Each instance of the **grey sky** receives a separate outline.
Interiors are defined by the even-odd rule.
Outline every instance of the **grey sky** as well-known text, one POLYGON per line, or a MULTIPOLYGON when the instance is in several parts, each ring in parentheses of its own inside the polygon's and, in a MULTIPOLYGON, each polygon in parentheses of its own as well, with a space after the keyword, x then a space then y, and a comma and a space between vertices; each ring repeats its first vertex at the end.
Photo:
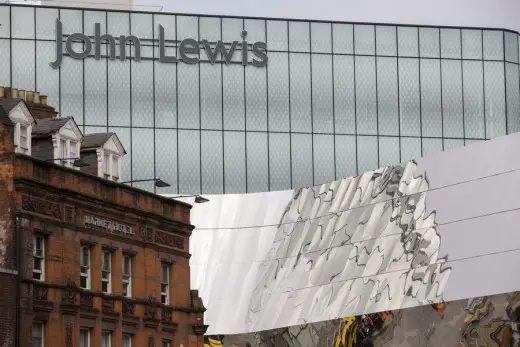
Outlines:
POLYGON ((364 0, 265 0, 261 1, 241 0, 135 0, 135 5, 163 5, 163 12, 207 14, 308 19, 344 21, 396 23, 403 24, 420 24, 466 26, 491 27, 505 28, 520 31, 520 0, 364 0))

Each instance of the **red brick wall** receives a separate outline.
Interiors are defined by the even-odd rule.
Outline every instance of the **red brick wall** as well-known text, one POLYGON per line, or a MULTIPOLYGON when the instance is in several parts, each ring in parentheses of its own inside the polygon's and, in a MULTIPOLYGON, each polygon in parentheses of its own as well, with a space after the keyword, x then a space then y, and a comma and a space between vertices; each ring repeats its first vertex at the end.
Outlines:
POLYGON ((14 303, 16 300, 17 287, 16 276, 14 275, 4 273, 0 273, 0 347, 14 347, 16 338, 16 306, 14 303))

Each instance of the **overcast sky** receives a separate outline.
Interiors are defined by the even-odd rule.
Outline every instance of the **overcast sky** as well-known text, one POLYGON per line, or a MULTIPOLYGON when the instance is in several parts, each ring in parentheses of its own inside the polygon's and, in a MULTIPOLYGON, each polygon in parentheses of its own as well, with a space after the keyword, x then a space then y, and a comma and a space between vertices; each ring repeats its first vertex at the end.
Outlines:
POLYGON ((505 28, 520 31, 520 0, 368 0, 266 0, 260 1, 242 0, 135 0, 135 5, 154 6, 163 6, 163 12, 167 12, 265 17, 309 19, 344 21, 394 23, 489 27, 505 28))

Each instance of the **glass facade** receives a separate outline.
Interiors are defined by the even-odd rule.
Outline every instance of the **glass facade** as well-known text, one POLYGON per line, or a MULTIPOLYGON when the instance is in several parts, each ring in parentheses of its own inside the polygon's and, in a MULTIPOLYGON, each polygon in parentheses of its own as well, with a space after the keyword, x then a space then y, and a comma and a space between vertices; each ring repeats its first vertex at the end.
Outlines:
MULTIPOLYGON (((63 117, 72 115, 86 133, 115 131, 129 152, 124 161, 123 176, 124 181, 159 178, 171 184, 170 188, 157 188, 158 193, 200 194, 237 193, 288 189, 318 184, 386 165, 520 131, 519 52, 519 33, 502 30, 337 23, 126 12, 9 6, 0 7, 0 85, 41 92, 63 117), (267 67, 242 66, 240 46, 229 64, 222 63, 220 55, 214 65, 202 56, 199 64, 159 62, 158 25, 164 26, 167 55, 175 55, 182 39, 241 41, 241 31, 246 29, 248 42, 262 41, 267 44, 267 67), (103 43, 101 61, 90 57, 80 60, 65 57, 57 70, 48 64, 55 60, 56 17, 63 23, 63 34, 82 33, 94 37, 94 23, 101 23, 101 34, 138 36, 141 41, 141 60, 109 60, 103 43)), ((152 183, 138 183, 139 188, 153 190, 152 183)), ((79 41, 72 45, 79 52, 84 44, 79 41)), ((135 53, 129 45, 126 51, 135 53)))

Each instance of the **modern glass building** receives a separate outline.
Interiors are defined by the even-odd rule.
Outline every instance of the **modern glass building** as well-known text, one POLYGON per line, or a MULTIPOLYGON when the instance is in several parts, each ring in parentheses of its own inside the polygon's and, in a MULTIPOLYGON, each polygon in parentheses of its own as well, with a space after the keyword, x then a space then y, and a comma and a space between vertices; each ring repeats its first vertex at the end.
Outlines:
MULTIPOLYGON (((512 31, 497 29, 410 26, 202 16, 1 5, 0 12, 0 85, 41 92, 63 117, 72 115, 86 133, 115 131, 123 142, 128 153, 124 166, 124 181, 160 178, 172 186, 158 189, 158 193, 200 194, 239 193, 289 189, 318 184, 413 158, 514 132, 520 130, 519 59, 519 34, 512 31), (99 23, 100 35, 109 34, 115 38, 115 60, 107 52, 107 40, 100 44, 100 55, 96 57, 95 23, 99 23), (58 45, 67 53, 66 40, 76 54, 91 51, 87 57, 63 57, 60 67, 52 68, 58 45), (237 49, 227 64, 219 53, 211 62, 211 53, 220 39, 227 50, 237 49), (120 60, 119 35, 133 35, 139 39, 140 50, 135 49, 135 39, 127 38, 126 59, 120 60), (255 64, 255 50, 267 55, 267 65, 255 64), (243 65, 242 40, 247 40, 248 57, 243 65), (63 36, 57 44, 57 17, 61 23, 63 36), (199 43, 197 48, 184 40, 193 39, 199 43), (81 39, 80 33, 90 36, 89 43, 81 39), (163 62, 167 57, 178 62, 163 62), (165 37, 160 40, 161 26, 165 37)), ((152 183, 140 183, 140 188, 153 189, 152 183)))

